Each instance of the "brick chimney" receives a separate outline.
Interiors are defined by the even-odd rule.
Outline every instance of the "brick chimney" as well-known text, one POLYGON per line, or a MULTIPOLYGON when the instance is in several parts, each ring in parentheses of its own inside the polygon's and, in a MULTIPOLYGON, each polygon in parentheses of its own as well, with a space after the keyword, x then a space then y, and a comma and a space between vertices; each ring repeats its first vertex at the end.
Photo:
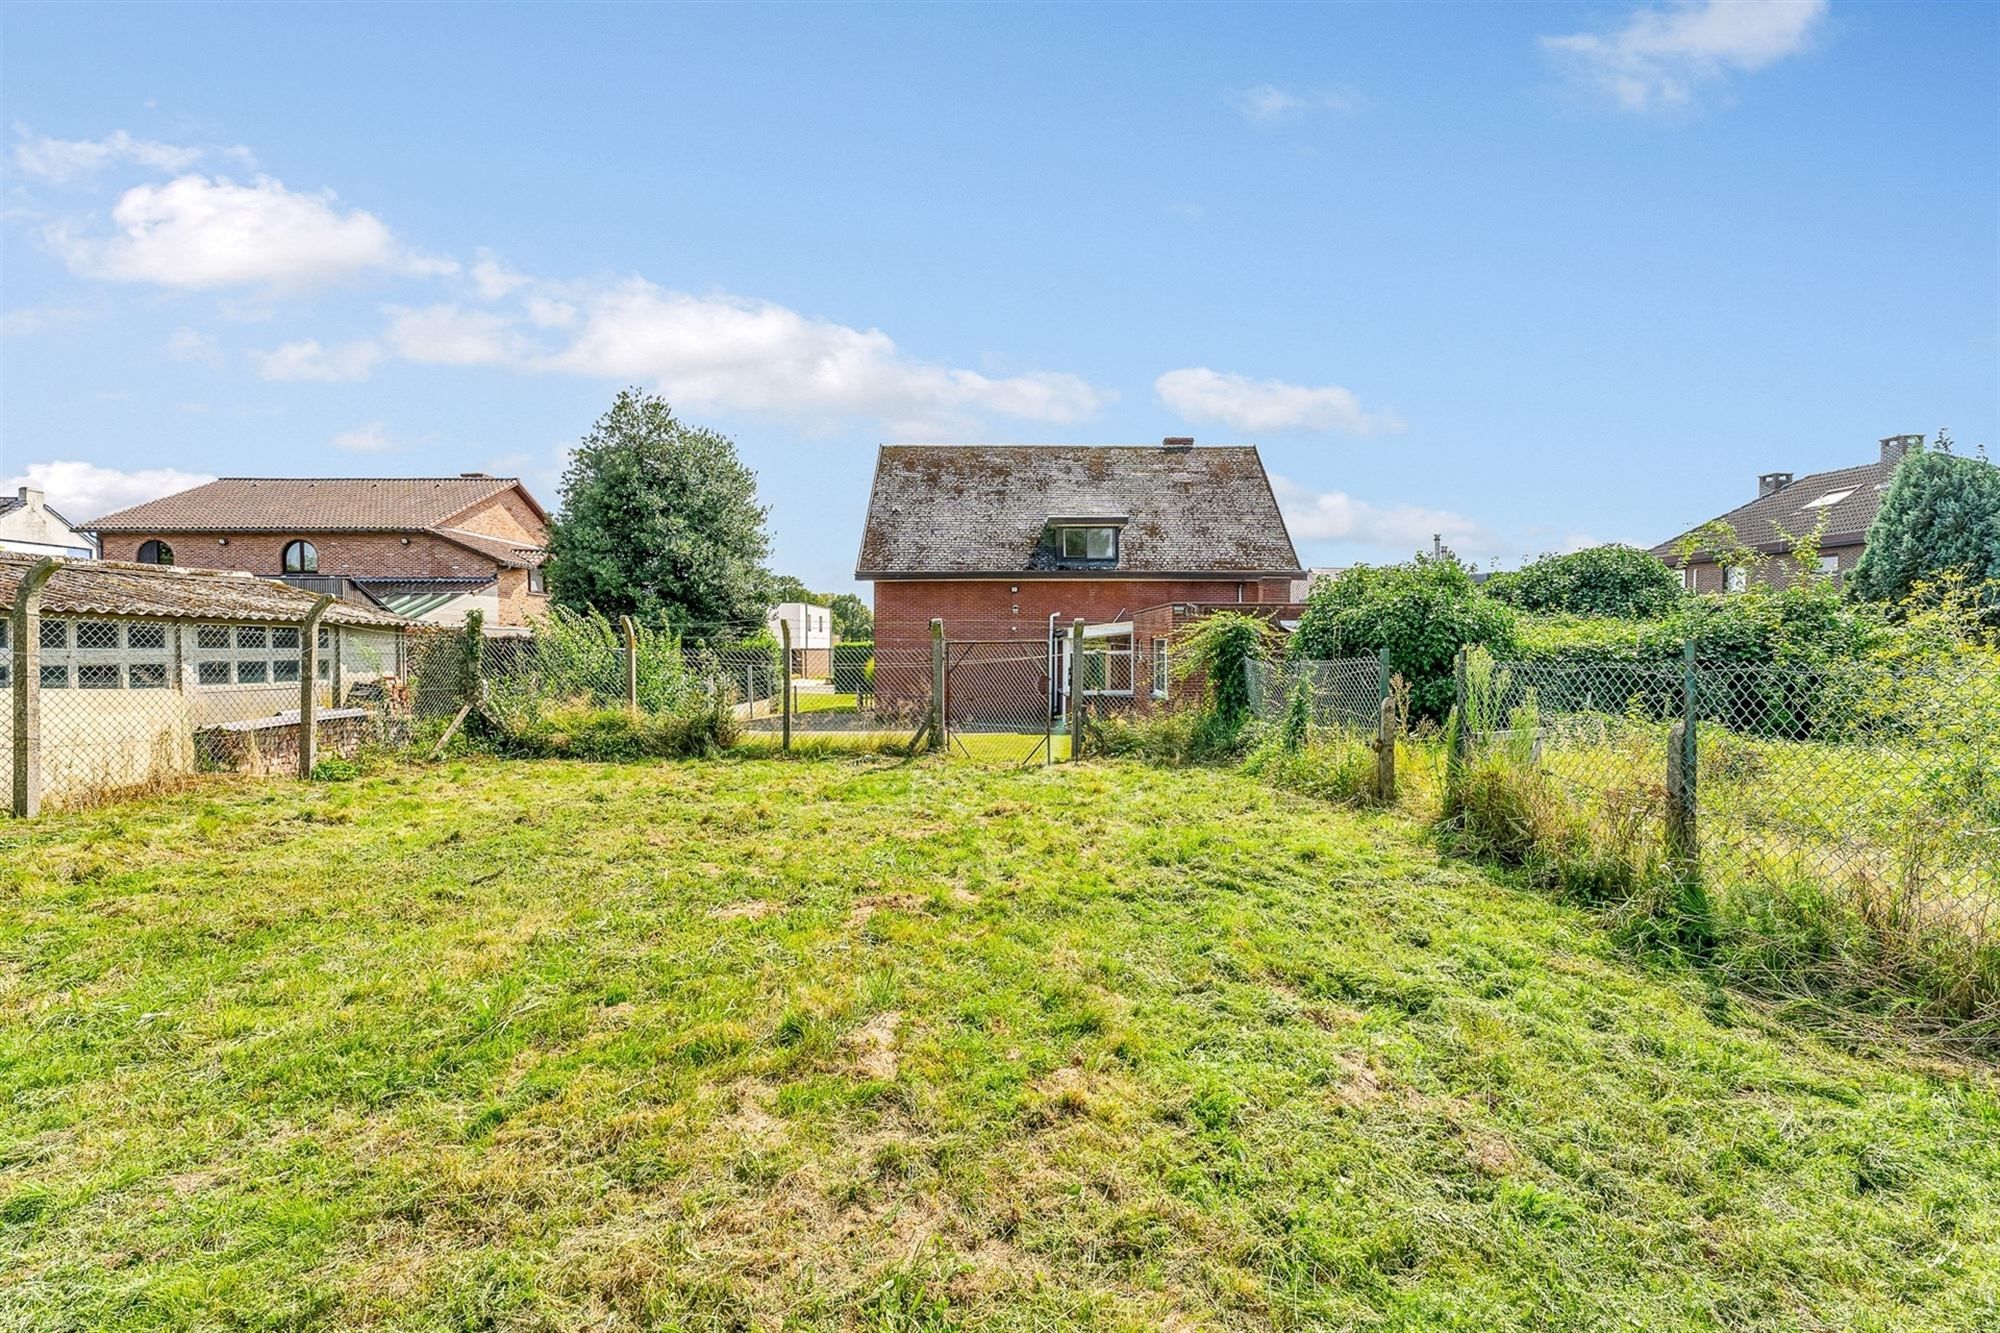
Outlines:
POLYGON ((1899 463, 1906 454, 1921 447, 1924 437, 1919 435, 1896 435, 1880 439, 1881 461, 1886 464, 1899 463))
POLYGON ((1758 476, 1758 494, 1760 498, 1775 494, 1791 484, 1794 479, 1794 474, 1790 472, 1771 472, 1758 476))
POLYGON ((1170 451, 1187 451, 1193 449, 1195 441, 1193 437, 1164 437, 1162 444, 1163 449, 1170 451))

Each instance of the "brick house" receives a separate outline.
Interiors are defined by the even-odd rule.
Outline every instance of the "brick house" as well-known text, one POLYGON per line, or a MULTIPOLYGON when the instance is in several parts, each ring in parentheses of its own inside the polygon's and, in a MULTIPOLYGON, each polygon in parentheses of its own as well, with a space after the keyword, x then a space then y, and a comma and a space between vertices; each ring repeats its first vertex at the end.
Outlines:
POLYGON ((83 526, 98 535, 106 559, 247 572, 284 581, 413 620, 461 625, 468 610, 481 609, 488 627, 524 627, 546 611, 547 599, 542 566, 547 539, 547 513, 518 479, 469 473, 449 478, 227 478, 104 516, 83 526))
MULTIPOLYGON (((1304 574, 1255 446, 1195 447, 1190 439, 1171 438, 1156 446, 882 446, 878 458, 855 577, 873 583, 878 694, 892 698, 900 688, 895 672, 928 653, 931 619, 942 619, 954 644, 984 645, 988 656, 1017 664, 1009 688, 1059 713, 1066 703, 1065 632, 1076 618, 1087 622, 1086 690, 1141 701, 1165 692, 1164 652, 1176 621, 1175 608, 1228 606, 1291 607, 1292 582, 1304 574)), ((961 690, 952 711, 977 712, 976 699, 961 690)), ((1028 703, 1009 705, 1027 721, 1028 703)))
POLYGON ((1922 446, 1922 435, 1898 435, 1880 439, 1878 459, 1869 463, 1796 477, 1787 471, 1759 475, 1757 497, 1697 529, 1651 548, 1651 553, 1680 572, 1685 588, 1705 594, 1741 590, 1753 576, 1749 567, 1728 562, 1729 551, 1699 544, 1705 537, 1704 529, 1726 524, 1742 547, 1769 558, 1754 576, 1775 586, 1786 586, 1795 574, 1792 540, 1820 530, 1819 571, 1836 578, 1855 568, 1865 547, 1866 536, 1898 465, 1911 449, 1922 446), (1699 543, 1684 561, 1681 550, 1691 536, 1699 543))

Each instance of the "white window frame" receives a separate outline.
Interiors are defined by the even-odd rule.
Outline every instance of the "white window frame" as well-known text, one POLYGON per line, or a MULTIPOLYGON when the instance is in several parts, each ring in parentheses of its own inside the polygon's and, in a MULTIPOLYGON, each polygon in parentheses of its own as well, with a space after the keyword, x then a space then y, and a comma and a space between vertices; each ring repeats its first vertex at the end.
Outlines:
POLYGON ((299 683, 300 649, 300 626, 263 623, 207 622, 195 625, 188 655, 194 686, 204 690, 266 690, 289 687, 296 688, 299 683), (228 681, 205 681, 203 667, 226 666, 228 681), (256 668, 261 662, 260 679, 244 680, 245 666, 256 668), (203 642, 205 636, 226 635, 226 647, 203 642))
POLYGON ((107 689, 165 690, 173 688, 174 626, 166 622, 93 616, 45 617, 41 620, 40 679, 42 689, 102 690, 107 689), (141 683, 133 684, 134 669, 142 672, 141 683), (109 683, 84 684, 87 677, 102 683, 110 672, 109 683), (61 673, 60 682, 51 680, 53 670, 61 673), (103 642, 108 630, 110 642, 103 642))
POLYGON ((539 564, 528 565, 527 576, 527 591, 532 594, 546 594, 546 575, 544 567, 539 564))
POLYGON ((1857 488, 1853 487, 1827 492, 1801 506, 1802 510, 1821 508, 1829 508, 1839 503, 1852 495, 1857 488))
POLYGON ((1730 565, 1723 568, 1723 589, 1725 593, 1735 594, 1746 592, 1748 587, 1748 567, 1740 565, 1730 565))
POLYGON ((1821 576, 1836 577, 1841 573, 1838 555, 1829 555, 1823 554, 1818 557, 1818 566, 1817 571, 1821 576))
POLYGON ((1057 537, 1059 558, 1066 560, 1084 560, 1114 562, 1118 559, 1120 539, 1119 528, 1115 525, 1091 525, 1073 524, 1059 527, 1057 537), (1082 549, 1076 552, 1069 551, 1071 534, 1076 534, 1082 549), (1100 536, 1105 550, 1100 554, 1091 551, 1100 536))
POLYGON ((1681 567, 1681 580, 1684 591, 1691 592, 1698 591, 1699 584, 1698 567, 1692 564, 1686 564, 1681 567))
POLYGON ((1152 664, 1152 694, 1155 699, 1163 699, 1168 696, 1170 679, 1168 669, 1168 639, 1163 636, 1155 636, 1152 640, 1153 659, 1152 664))

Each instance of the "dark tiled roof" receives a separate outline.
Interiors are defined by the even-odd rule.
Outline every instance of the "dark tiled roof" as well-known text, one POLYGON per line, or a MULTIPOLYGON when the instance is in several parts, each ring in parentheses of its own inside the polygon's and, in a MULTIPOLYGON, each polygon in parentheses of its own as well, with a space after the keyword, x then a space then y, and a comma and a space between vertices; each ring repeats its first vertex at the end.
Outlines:
POLYGON ((517 479, 500 477, 434 478, 223 478, 179 493, 109 514, 86 525, 88 530, 106 532, 243 531, 404 531, 437 527, 481 501, 516 487, 539 515, 540 507, 517 479))
POLYGON ((1297 576, 1302 571, 1256 448, 1251 446, 1168 449, 1157 446, 964 446, 900 445, 880 448, 856 574, 860 578, 1004 574, 1054 568, 1046 529, 1050 519, 1122 518, 1117 573, 1297 576))
MULTIPOLYGON (((42 590, 41 607, 44 616, 96 615, 289 623, 301 623, 316 600, 316 595, 280 582, 220 571, 194 570, 124 562, 79 560, 62 564, 42 590)), ((328 623, 391 628, 404 624, 400 618, 336 601, 322 617, 328 623)), ((24 574, 37 562, 36 557, 0 551, 0 604, 11 606, 24 574)))
MULTIPOLYGON (((1822 545, 1853 545, 1862 541, 1879 508, 1887 485, 1899 464, 1900 458, 1800 476, 1775 493, 1757 498, 1710 521, 1727 523, 1744 546, 1767 551, 1790 550, 1794 539, 1811 534, 1824 514, 1822 545), (1813 506, 1811 502, 1842 491, 1850 493, 1831 505, 1813 506)), ((1652 548, 1652 555, 1671 561, 1678 557, 1677 547, 1686 533, 1652 548)), ((1697 558, 1708 553, 1704 547, 1697 558)))

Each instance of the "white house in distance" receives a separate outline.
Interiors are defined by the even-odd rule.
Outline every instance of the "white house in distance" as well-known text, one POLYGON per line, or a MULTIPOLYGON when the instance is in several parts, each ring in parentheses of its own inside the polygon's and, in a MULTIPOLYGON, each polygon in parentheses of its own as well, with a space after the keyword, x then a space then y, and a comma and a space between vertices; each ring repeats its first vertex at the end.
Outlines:
POLYGON ((785 602, 773 607, 767 616, 767 626, 773 637, 779 637, 781 623, 789 627, 791 651, 791 671, 796 676, 823 678, 831 675, 832 648, 834 644, 829 607, 803 602, 785 602))
POLYGON ((68 559, 94 559, 98 550, 90 538, 77 530, 58 512, 47 507, 42 490, 22 486, 15 497, 0 497, 0 549, 33 556, 52 556, 68 559))

